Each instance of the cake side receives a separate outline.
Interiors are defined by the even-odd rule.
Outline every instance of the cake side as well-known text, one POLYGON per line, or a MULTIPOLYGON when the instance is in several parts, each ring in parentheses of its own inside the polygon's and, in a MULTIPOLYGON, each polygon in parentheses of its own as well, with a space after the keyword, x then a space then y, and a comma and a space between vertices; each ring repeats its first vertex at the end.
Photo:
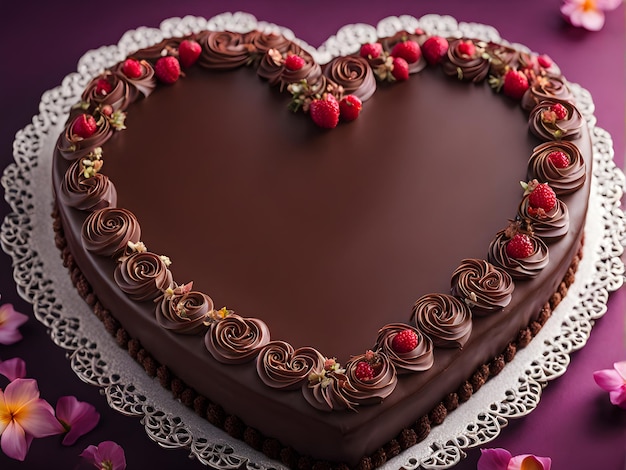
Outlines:
MULTIPOLYGON (((563 197, 570 213, 570 230, 558 243, 550 245, 550 258, 558 260, 542 271, 535 280, 518 282, 510 306, 495 315, 474 319, 472 335, 461 351, 457 349, 435 349, 435 365, 423 373, 403 376, 394 390, 380 405, 360 407, 358 413, 321 413, 314 409, 295 391, 276 393, 259 382, 254 363, 224 367, 212 360, 197 337, 189 337, 166 332, 153 317, 154 306, 149 302, 143 302, 136 317, 131 316, 137 305, 120 292, 113 275, 116 260, 106 260, 82 249, 81 233, 83 214, 61 208, 64 228, 74 227, 65 231, 72 254, 106 309, 128 312, 118 318, 125 329, 152 353, 158 362, 165 364, 179 377, 204 395, 224 406, 225 410, 238 416, 247 423, 270 435, 280 436, 283 425, 278 417, 284 410, 286 397, 293 398, 290 413, 299 413, 313 426, 297 442, 288 440, 298 430, 292 430, 281 440, 300 449, 309 446, 322 450, 318 457, 323 459, 356 461, 363 455, 367 455, 397 435, 398 429, 428 413, 444 395, 456 390, 477 368, 505 350, 511 339, 533 319, 556 290, 578 248, 583 228, 589 184, 586 189, 563 197), (404 405, 415 393, 432 397, 431 401, 422 403, 412 416, 407 418, 404 405), (473 361, 460 367, 456 375, 439 373, 468 356, 473 356, 473 361), (352 450, 350 455, 338 456, 331 449, 339 440, 352 450), (369 442, 365 436, 371 433, 370 423, 376 421, 377 442, 369 442), (240 393, 232 403, 228 384, 238 383, 240 393), (205 384, 189 371, 206 370, 209 378, 205 384), (497 330, 500 340, 487 344, 482 338, 493 336, 497 330), (266 415, 258 416, 258 403, 265 402, 266 415), (499 320, 510 312, 516 312, 508 323, 499 320), (528 307, 520 313, 518 306, 523 304, 528 307), (184 359, 176 366, 176 357, 184 359)), ((349 348, 355 354, 372 345, 374 333, 360 340, 362 346, 349 348)), ((406 322, 410 314, 405 310, 388 320, 406 322)), ((57 182, 63 178, 64 170, 61 162, 55 170, 57 182)), ((497 223, 499 228, 515 213, 509 210, 497 223)), ((587 143, 581 151, 590 163, 591 148, 587 143)), ((488 242, 482 241, 480 256, 486 256, 488 242)), ((386 134, 393 134, 398 128, 390 121, 386 134)), ((112 145, 126 137, 123 132, 110 141, 112 145)), ((356 124, 368 125, 365 113, 356 124)), ((342 138, 354 130, 346 126, 342 138)), ((584 134, 577 142, 587 142, 588 134, 584 134)), ((284 421, 298 422, 289 414, 284 421)), ((387 114, 381 112, 375 115, 378 120, 387 114)), ((532 145, 523 145, 525 154, 532 145)), ((447 286, 434 291, 447 291, 447 286)), ((446 271, 451 273, 456 264, 446 271)), ((520 166, 527 167, 525 159, 520 166)), ((104 149, 114 149, 107 144, 104 149)), ((494 233, 487 233, 490 240, 494 233)), ((441 104, 444 110, 450 106, 441 104)), ((512 198, 520 198, 512 192, 512 198)), ((139 219, 144 224, 143 214, 139 219)))

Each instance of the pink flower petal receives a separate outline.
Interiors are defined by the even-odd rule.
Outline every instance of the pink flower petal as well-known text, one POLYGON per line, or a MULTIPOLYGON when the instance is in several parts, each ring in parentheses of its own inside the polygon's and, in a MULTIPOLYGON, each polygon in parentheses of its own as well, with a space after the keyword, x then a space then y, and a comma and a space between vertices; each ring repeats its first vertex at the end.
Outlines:
POLYGON ((538 457, 534 455, 528 454, 524 454, 513 457, 509 463, 508 470, 550 470, 551 466, 551 459, 546 457, 538 457))
POLYGON ((0 361, 0 374, 6 377, 9 381, 13 381, 17 378, 24 378, 26 375, 26 370, 25 361, 18 357, 3 361, 0 361))
POLYGON ((618 372, 617 370, 613 369, 605 369, 593 373, 593 377, 597 385, 603 389, 610 392, 610 391, 618 389, 626 383, 626 382, 618 372))
POLYGON ((509 462, 511 459, 511 455, 509 451, 499 448, 494 448, 492 449, 481 449, 481 455, 477 464, 477 470, 506 470, 509 462))
POLYGON ((126 466, 126 461, 123 448, 113 441, 102 441, 97 447, 92 445, 88 446, 80 455, 99 469, 103 467, 102 463, 105 462, 109 463, 111 470, 125 470, 126 466))
POLYGON ((624 385, 618 389, 610 391, 609 395, 611 403, 621 408, 626 409, 626 385, 624 385))
POLYGON ((602 10, 607 11, 613 10, 620 6, 623 1, 624 0, 596 0, 596 7, 602 10))
POLYGON ((20 326, 28 320, 28 316, 14 310, 13 306, 10 304, 4 304, 0 306, 0 344, 4 344, 6 345, 13 344, 22 339, 22 336, 18 329, 20 326))
POLYGON ((10 421, 8 425, 4 430, 0 438, 0 446, 4 454, 11 458, 21 461, 24 460, 29 449, 30 443, 33 440, 27 440, 25 432, 21 426, 13 421, 10 421))
POLYGON ((85 402, 80 402, 73 396, 65 396, 58 399, 56 410, 56 416, 69 431, 63 439, 63 445, 73 445, 79 437, 89 432, 98 424, 100 416, 93 405, 85 402))
POLYGON ((36 380, 32 379, 18 378, 9 383, 6 387, 4 393, 4 400, 8 406, 14 407, 23 406, 31 401, 39 399, 39 392, 36 380))
POLYGON ((620 361, 622 362, 618 362, 614 363, 614 368, 622 378, 625 384, 626 382, 626 361, 620 361))

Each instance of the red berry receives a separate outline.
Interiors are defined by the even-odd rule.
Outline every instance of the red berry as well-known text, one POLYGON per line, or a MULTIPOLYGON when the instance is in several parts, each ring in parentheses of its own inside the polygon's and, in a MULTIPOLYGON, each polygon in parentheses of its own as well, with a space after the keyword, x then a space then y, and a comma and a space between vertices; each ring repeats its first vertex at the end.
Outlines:
POLYGON ((423 43, 422 48, 422 52, 427 62, 432 65, 438 64, 443 58, 447 53, 449 45, 447 40, 443 37, 439 36, 431 36, 423 43))
POLYGON ((504 94, 514 99, 521 99, 524 94, 529 87, 529 83, 527 77, 523 72, 511 69, 505 74, 504 79, 503 87, 502 89, 504 94))
POLYGON ((568 167, 571 164, 569 156, 565 152, 561 151, 551 151, 547 156, 549 162, 553 164, 555 167, 560 169, 568 167))
POLYGON ((184 67, 189 67, 195 63, 200 55, 202 50, 200 45, 197 41, 190 39, 186 39, 181 42, 178 49, 180 64, 184 67))
POLYGON ((465 41, 461 41, 457 46, 457 50, 460 55, 467 57, 473 57, 475 53, 476 49, 474 44, 471 40, 467 40, 465 41))
POLYGON ((97 95, 105 96, 107 95, 112 91, 113 87, 111 83, 106 79, 104 78, 99 78, 96 83, 96 87, 95 91, 97 95))
POLYGON ((361 361, 357 363, 355 371, 355 377, 361 381, 368 381, 374 378, 375 372, 371 364, 365 361, 361 361))
POLYGON ((533 243, 528 235, 520 233, 517 233, 507 242, 506 247, 506 252, 509 257, 517 259, 523 259, 529 257, 534 251, 533 243))
POLYGON ((141 63, 135 59, 130 58, 125 60, 122 66, 122 71, 127 77, 132 79, 141 77, 143 73, 143 69, 141 63))
POLYGON ((409 68, 408 64, 406 60, 400 57, 393 57, 393 66, 391 72, 394 78, 398 81, 403 81, 408 80, 409 76, 409 68))
POLYGON ((302 68, 305 64, 305 60, 301 57, 297 55, 288 55, 284 62, 285 68, 292 71, 296 71, 302 69, 302 68))
POLYGON ((532 191, 529 195, 529 205, 533 208, 537 209, 540 208, 545 211, 549 211, 553 209, 557 204, 557 200, 556 195, 553 189, 546 183, 539 183, 532 191))
POLYGON ((180 76, 181 72, 180 65, 178 59, 172 56, 166 56, 158 59, 155 65, 155 73, 158 79, 162 82, 166 84, 172 84, 177 81, 180 76))
POLYGON ((407 63, 411 64, 417 62, 420 58, 422 54, 418 43, 412 40, 408 40, 396 43, 392 49, 391 55, 395 57, 400 57, 406 60, 407 63))
POLYGON ((397 353, 406 353, 411 351, 417 347, 418 342, 416 333, 411 329, 406 329, 399 332, 393 337, 391 345, 392 349, 397 353))
POLYGON ((550 68, 553 64, 552 60, 546 55, 539 55, 537 59, 538 63, 541 67, 546 69, 550 68))
POLYGON ((366 43, 361 46, 360 51, 360 56, 364 58, 375 59, 379 57, 382 53, 382 45, 379 43, 366 43))
POLYGON ((339 105, 335 97, 328 93, 324 98, 313 100, 310 105, 309 112, 314 123, 320 127, 329 129, 337 126, 339 120, 340 110, 339 105))
POLYGON ((91 137, 95 133, 97 129, 97 125, 96 121, 94 117, 88 114, 80 114, 74 121, 72 125, 71 131, 76 135, 82 138, 86 138, 91 137))
POLYGON ((555 113, 557 120, 561 120, 566 118, 567 116, 567 109, 560 103, 554 103, 550 108, 551 111, 555 113))
POLYGON ((354 95, 346 95, 339 103, 340 117, 346 121, 351 121, 356 119, 359 115, 362 109, 362 103, 360 99, 354 95))

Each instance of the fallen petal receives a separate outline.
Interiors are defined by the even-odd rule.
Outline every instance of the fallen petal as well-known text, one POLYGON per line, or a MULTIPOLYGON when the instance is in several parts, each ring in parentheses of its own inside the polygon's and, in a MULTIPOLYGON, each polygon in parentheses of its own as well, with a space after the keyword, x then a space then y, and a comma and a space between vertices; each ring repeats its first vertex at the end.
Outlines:
POLYGON ((26 370, 25 361, 18 357, 10 359, 4 361, 0 361, 0 374, 6 377, 9 381, 13 381, 17 378, 26 378, 26 370))
POLYGON ((508 464, 511 459, 511 453, 505 449, 497 448, 491 449, 481 449, 481 455, 477 464, 477 470, 507 470, 508 464))
POLYGON ((100 416, 93 405, 85 402, 80 402, 73 396, 65 396, 59 398, 56 408, 56 416, 65 428, 69 430, 62 441, 63 445, 73 445, 78 438, 95 428, 99 421, 100 416))

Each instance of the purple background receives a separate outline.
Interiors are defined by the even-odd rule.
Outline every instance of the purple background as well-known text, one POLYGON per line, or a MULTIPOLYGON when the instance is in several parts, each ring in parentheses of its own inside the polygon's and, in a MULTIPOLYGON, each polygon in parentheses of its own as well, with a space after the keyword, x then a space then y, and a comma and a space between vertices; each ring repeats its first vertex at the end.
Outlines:
MULTIPOLYGON (((427 0, 415 1, 387 0, 383 2, 319 0, 314 4, 297 1, 215 1, 110 0, 103 2, 73 1, 64 1, 62 7, 43 1, 3 3, 0 18, 0 43, 4 44, 0 80, 0 169, 12 162, 12 142, 16 132, 28 124, 36 113, 42 92, 60 84, 63 77, 74 70, 81 55, 90 49, 116 43, 125 31, 142 26, 157 26, 164 19, 177 16, 196 15, 208 18, 225 11, 245 11, 263 20, 290 28, 298 37, 316 47, 343 25, 358 22, 373 24, 388 16, 407 14, 417 17, 430 13, 451 15, 458 20, 493 25, 509 42, 519 42, 538 52, 548 54, 557 62, 568 79, 581 85, 593 94, 599 126, 609 131, 614 140, 615 160, 619 167, 624 167, 625 41, 624 7, 609 13, 603 31, 592 33, 569 26, 559 17, 560 0, 528 0, 515 2, 484 0, 427 0)), ((626 411, 610 405, 607 394, 597 387, 591 377, 594 370, 612 367, 613 362, 626 359, 625 322, 626 292, 624 288, 611 296, 608 313, 596 324, 585 348, 573 354, 571 363, 565 375, 549 384, 536 410, 528 417, 513 421, 489 447, 505 447, 514 455, 528 453, 552 457, 554 469, 595 468, 609 470, 624 470, 626 466, 626 411)), ((1 469, 79 468, 81 459, 77 456, 87 445, 113 439, 124 447, 129 468, 202 468, 198 462, 188 459, 185 452, 161 449, 146 436, 138 419, 125 417, 110 410, 96 388, 81 382, 71 371, 63 350, 53 345, 44 328, 34 318, 21 328, 25 339, 13 346, 0 346, 0 360, 18 356, 26 359, 28 374, 38 380, 42 396, 54 405, 60 395, 74 395, 97 406, 101 414, 100 425, 71 447, 62 447, 58 436, 35 440, 24 464, 14 461, 0 453, 1 469)), ((12 277, 11 259, 2 252, 0 256, 0 302, 14 304, 17 309, 32 316, 32 307, 18 296, 12 277)), ((472 449, 458 469, 475 469, 480 451, 472 449)), ((0 204, 0 219, 8 213, 8 206, 3 200, 0 204)))

